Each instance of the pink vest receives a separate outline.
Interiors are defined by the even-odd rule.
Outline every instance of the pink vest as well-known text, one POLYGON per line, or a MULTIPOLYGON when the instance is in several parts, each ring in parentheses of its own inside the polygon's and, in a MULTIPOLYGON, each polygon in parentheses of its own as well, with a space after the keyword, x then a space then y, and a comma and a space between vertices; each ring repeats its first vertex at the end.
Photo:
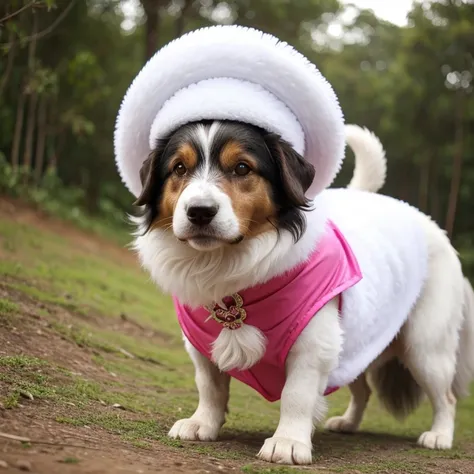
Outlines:
MULTIPOLYGON (((293 344, 309 322, 326 303, 361 280, 362 276, 358 263, 350 247, 337 227, 332 222, 328 222, 327 231, 308 260, 282 275, 278 276, 263 284, 246 289, 237 294, 224 299, 228 311, 215 308, 214 317, 210 317, 210 311, 203 307, 193 309, 180 303, 177 298, 173 299, 181 328, 192 345, 207 358, 211 359, 211 344, 216 339, 224 324, 232 328, 232 321, 238 321, 241 314, 245 315, 244 323, 257 327, 265 334, 267 341, 265 354, 259 362, 248 370, 233 370, 229 372, 231 376, 243 382, 256 390, 269 401, 279 400, 285 381, 285 360, 293 344)), ((327 387, 326 394, 336 391, 338 387, 327 387)))

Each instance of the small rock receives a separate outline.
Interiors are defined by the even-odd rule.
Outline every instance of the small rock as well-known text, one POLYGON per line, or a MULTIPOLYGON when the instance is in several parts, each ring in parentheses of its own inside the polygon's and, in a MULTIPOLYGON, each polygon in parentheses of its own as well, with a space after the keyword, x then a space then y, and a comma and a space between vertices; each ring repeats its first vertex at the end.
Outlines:
POLYGON ((111 406, 114 408, 119 409, 126 410, 125 407, 124 407, 121 405, 117 403, 116 403, 111 406))
POLYGON ((8 469, 7 468, 9 467, 7 462, 3 461, 4 460, 0 460, 0 468, 8 469))
POLYGON ((117 374, 113 372, 109 372, 112 377, 117 377, 117 374))
POLYGON ((122 348, 117 349, 125 356, 128 358, 133 359, 135 359, 135 356, 129 352, 122 348))
POLYGON ((19 469, 23 471, 31 471, 31 464, 29 461, 25 460, 19 460, 18 462, 17 460, 16 467, 19 469))
POLYGON ((24 398, 28 399, 33 401, 34 399, 33 395, 29 392, 25 391, 20 391, 20 395, 24 398))
POLYGON ((107 405, 106 402, 100 399, 99 398, 99 403, 100 401, 101 405, 106 406, 107 405))

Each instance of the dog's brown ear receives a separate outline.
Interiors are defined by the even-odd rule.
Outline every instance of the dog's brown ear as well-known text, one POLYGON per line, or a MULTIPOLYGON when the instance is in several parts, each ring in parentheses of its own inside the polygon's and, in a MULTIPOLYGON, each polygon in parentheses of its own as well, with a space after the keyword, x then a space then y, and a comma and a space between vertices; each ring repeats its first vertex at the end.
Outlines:
POLYGON ((297 207, 305 207, 308 202, 305 193, 312 183, 315 175, 315 168, 293 149, 290 144, 280 139, 275 139, 273 136, 268 144, 270 151, 276 160, 279 170, 284 192, 287 198, 291 204, 297 207))
POLYGON ((142 192, 134 203, 134 205, 138 206, 142 206, 150 203, 153 198, 154 191, 154 187, 156 184, 157 175, 156 164, 156 153, 152 152, 148 157, 143 163, 139 173, 142 186, 142 192))

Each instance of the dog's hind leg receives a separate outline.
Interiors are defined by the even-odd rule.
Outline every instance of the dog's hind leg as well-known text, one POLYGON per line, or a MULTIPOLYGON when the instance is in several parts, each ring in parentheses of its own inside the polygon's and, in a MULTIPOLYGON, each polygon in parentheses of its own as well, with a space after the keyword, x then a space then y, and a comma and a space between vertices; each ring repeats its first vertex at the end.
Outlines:
POLYGON ((325 424, 325 429, 335 432, 350 433, 357 431, 361 422, 371 394, 371 390, 366 380, 365 372, 363 373, 353 382, 349 386, 351 393, 351 399, 348 407, 343 415, 333 417, 327 420, 325 424))
POLYGON ((415 307, 402 330, 401 339, 404 351, 402 361, 412 375, 415 381, 427 395, 431 403, 433 411, 433 420, 431 429, 420 436, 418 442, 421 446, 433 449, 447 449, 452 448, 456 402, 452 389, 456 371, 456 364, 459 341, 459 334, 463 318, 462 310, 464 285, 462 272, 459 260, 448 240, 435 226, 426 228, 430 250, 428 277, 415 307))

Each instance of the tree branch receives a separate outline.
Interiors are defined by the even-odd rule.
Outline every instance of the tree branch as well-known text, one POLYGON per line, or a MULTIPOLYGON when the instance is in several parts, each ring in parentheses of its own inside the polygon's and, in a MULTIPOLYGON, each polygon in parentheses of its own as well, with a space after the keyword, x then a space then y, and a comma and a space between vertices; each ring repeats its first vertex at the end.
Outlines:
MULTIPOLYGON (((16 53, 16 48, 14 44, 8 51, 7 62, 3 75, 0 80, 0 96, 2 95, 5 88, 7 84, 12 71, 15 57, 16 53)), ((12 43, 15 33, 14 35, 13 29, 9 33, 9 38, 12 43)))
MULTIPOLYGON (((34 35, 27 37, 21 39, 22 42, 29 42, 35 40, 41 39, 49 34, 63 21, 74 5, 78 0, 72 0, 68 5, 52 24, 42 31, 34 35)), ((10 43, 6 43, 0 46, 13 47, 14 42, 10 43)))
POLYGON ((26 5, 15 11, 10 14, 8 14, 4 17, 0 19, 0 24, 1 24, 7 21, 16 16, 25 10, 35 5, 36 4, 36 0, 32 0, 31 2, 26 5))

